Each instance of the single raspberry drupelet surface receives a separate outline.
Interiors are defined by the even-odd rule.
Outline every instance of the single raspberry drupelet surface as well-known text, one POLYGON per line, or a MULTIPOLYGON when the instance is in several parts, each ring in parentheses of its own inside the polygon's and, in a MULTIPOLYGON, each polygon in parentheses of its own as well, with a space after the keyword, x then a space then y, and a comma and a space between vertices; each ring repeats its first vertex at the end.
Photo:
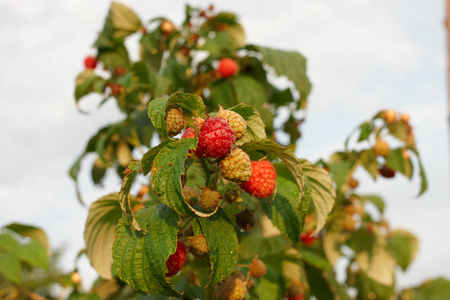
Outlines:
POLYGON ((227 121, 232 128, 235 134, 237 140, 241 139, 245 133, 246 132, 247 124, 243 117, 239 114, 233 111, 228 110, 224 110, 219 104, 219 111, 217 115, 217 117, 221 117, 227 120, 227 121))
POLYGON ((237 73, 238 67, 237 63, 232 59, 228 58, 223 58, 219 61, 218 72, 221 76, 226 78, 234 75, 237 73))
POLYGON ((177 241, 177 248, 175 253, 169 256, 168 260, 166 262, 166 266, 168 270, 168 272, 164 275, 167 277, 172 277, 178 273, 181 269, 185 263, 187 259, 186 250, 185 244, 181 242, 177 241))
POLYGON ((85 68, 88 69, 95 69, 95 68, 97 64, 97 59, 95 57, 91 56, 87 56, 84 61, 85 68))
POLYGON ((232 152, 227 156, 221 160, 220 165, 220 169, 222 177, 228 180, 236 183, 240 183, 248 181, 250 179, 252 170, 250 157, 244 151, 239 148, 234 148, 232 152))
POLYGON ((272 195, 275 189, 276 185, 276 181, 277 175, 275 170, 272 164, 268 161, 252 161, 252 173, 249 181, 240 184, 240 187, 249 194, 256 197, 262 198, 266 198, 272 195))
POLYGON ((198 144, 206 157, 217 158, 227 155, 230 151, 236 140, 233 129, 230 126, 226 120, 220 117, 213 117, 205 120, 203 124, 200 128, 200 131, 198 135, 199 140, 198 144))

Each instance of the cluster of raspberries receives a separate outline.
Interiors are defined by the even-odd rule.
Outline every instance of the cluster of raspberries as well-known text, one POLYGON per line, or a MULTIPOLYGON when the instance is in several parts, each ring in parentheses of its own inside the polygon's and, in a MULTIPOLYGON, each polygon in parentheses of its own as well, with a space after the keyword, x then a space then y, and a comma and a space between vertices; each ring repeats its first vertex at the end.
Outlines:
MULTIPOLYGON (((197 117, 195 123, 198 128, 198 144, 196 149, 192 150, 192 154, 201 157, 216 158, 220 159, 220 169, 222 177, 227 180, 240 184, 241 188, 248 193, 253 196, 261 198, 266 198, 272 195, 276 186, 276 173, 272 164, 268 161, 251 161, 249 156, 241 149, 237 147, 233 147, 236 141, 242 138, 246 132, 247 124, 243 117, 239 114, 230 110, 226 110, 219 106, 219 110, 215 117, 209 117, 204 120, 197 117)), ((171 108, 166 115, 166 128, 169 135, 173 136, 181 133, 186 127, 186 122, 184 122, 182 110, 171 108)), ((180 138, 194 138, 197 132, 194 128, 188 127, 180 138)))

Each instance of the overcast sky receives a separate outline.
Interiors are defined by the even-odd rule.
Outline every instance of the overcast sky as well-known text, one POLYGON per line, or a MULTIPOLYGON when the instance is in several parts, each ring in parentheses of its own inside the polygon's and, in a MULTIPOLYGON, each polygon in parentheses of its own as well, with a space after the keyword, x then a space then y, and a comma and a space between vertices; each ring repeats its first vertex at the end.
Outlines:
MULTIPOLYGON (((418 181, 409 182, 402 178, 373 182, 362 172, 357 173, 361 192, 382 194, 388 202, 386 214, 394 227, 403 227, 415 233, 421 241, 418 257, 406 274, 399 273, 399 285, 404 286, 418 283, 432 276, 450 276, 450 236, 448 232, 450 203, 446 89, 446 44, 444 26, 444 1, 392 0, 315 0, 243 1, 235 0, 216 2, 217 9, 233 11, 238 14, 246 30, 248 42, 288 50, 298 50, 308 58, 308 71, 313 85, 308 114, 298 152, 299 156, 314 161, 321 157, 327 158, 333 151, 342 148, 344 139, 354 127, 381 109, 390 108, 409 113, 429 179, 429 191, 417 200, 418 181)), ((77 112, 73 100, 74 79, 83 68, 82 61, 86 55, 96 53, 90 47, 101 28, 110 2, 81 0, 28 0, 14 1, 0 0, 0 165, 4 168, 0 175, 0 227, 14 221, 42 226, 46 230, 54 247, 67 246, 62 266, 70 271, 77 252, 84 247, 82 235, 87 211, 77 203, 73 183, 67 174, 69 167, 83 149, 88 138, 101 126, 122 119, 112 101, 88 117, 77 112)), ((162 14, 180 24, 184 14, 184 6, 181 1, 134 0, 122 2, 134 9, 144 22, 162 14)), ((101 196, 119 189, 120 181, 111 179, 104 189, 91 187, 87 162, 80 177, 85 200, 90 203, 101 196)), ((82 273, 89 282, 96 276, 85 258, 80 263, 82 273)), ((188 1, 193 5, 208 6, 210 1, 188 1)), ((89 100, 83 100, 89 108, 89 100)))

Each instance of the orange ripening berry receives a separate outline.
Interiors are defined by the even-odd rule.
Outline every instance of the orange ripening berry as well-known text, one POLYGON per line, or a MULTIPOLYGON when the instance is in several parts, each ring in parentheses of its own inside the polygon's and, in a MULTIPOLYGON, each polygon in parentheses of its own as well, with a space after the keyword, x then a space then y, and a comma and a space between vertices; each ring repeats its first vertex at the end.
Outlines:
POLYGON ((267 198, 272 195, 275 190, 276 186, 276 181, 277 175, 275 170, 272 164, 268 161, 264 160, 265 161, 252 161, 252 173, 250 179, 246 182, 240 184, 240 187, 249 194, 256 197, 263 198, 267 198))
POLYGON ((238 69, 238 65, 237 64, 233 59, 229 58, 223 58, 219 61, 218 72, 222 77, 227 78, 232 76, 236 74, 238 69))

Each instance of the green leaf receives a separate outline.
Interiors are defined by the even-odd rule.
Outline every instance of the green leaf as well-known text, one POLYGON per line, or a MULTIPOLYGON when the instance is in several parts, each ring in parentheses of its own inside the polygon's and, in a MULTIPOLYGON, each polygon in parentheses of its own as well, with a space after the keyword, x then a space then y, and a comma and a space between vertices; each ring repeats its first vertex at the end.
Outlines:
POLYGON ((318 299, 334 299, 333 291, 332 292, 329 285, 324 276, 325 272, 310 265, 306 264, 305 269, 309 285, 311 290, 311 294, 315 296, 318 299))
POLYGON ((420 191, 419 192, 418 196, 421 196, 428 188, 427 178, 425 172, 422 162, 422 161, 418 152, 416 149, 411 149, 416 155, 418 160, 419 166, 419 173, 421 181, 420 191))
POLYGON ((131 214, 132 224, 136 230, 140 231, 142 230, 139 224, 134 216, 130 201, 131 201, 130 197, 130 190, 134 180, 137 174, 140 173, 140 162, 136 161, 132 161, 128 168, 131 170, 123 179, 122 185, 119 194, 119 201, 121 209, 125 213, 127 217, 131 214))
POLYGON ((26 244, 19 245, 14 251, 16 258, 33 266, 45 269, 49 268, 48 267, 48 261, 47 250, 45 246, 38 242, 33 240, 26 244))
POLYGON ((113 36, 116 40, 127 36, 139 30, 141 26, 141 22, 135 13, 131 9, 120 3, 116 2, 112 2, 106 22, 111 22, 111 26, 113 31, 113 36))
POLYGON ((237 103, 245 103, 253 106, 257 108, 262 107, 262 104, 266 102, 267 96, 264 87, 256 80, 249 76, 238 76, 233 78, 233 84, 237 103))
POLYGON ((327 259, 321 256, 315 252, 308 250, 299 249, 299 251, 301 255, 303 260, 310 265, 323 270, 331 270, 331 268, 330 264, 327 259))
POLYGON ((152 148, 146 152, 143 156, 141 160, 141 165, 143 170, 143 174, 146 175, 151 171, 152 165, 154 160, 162 148, 163 149, 170 141, 171 140, 167 140, 162 142, 158 145, 152 148))
POLYGON ((206 118, 205 111, 205 106, 201 97, 197 96, 197 95, 179 92, 174 92, 176 93, 171 94, 167 102, 167 106, 175 104, 187 110, 192 113, 194 117, 206 118))
POLYGON ((387 246, 390 251, 395 259, 396 259, 397 263, 405 272, 409 265, 413 261, 417 253, 419 246, 419 242, 417 238, 412 234, 402 229, 398 229, 393 231, 389 234, 387 242, 387 246))
POLYGON ((282 277, 271 269, 267 269, 267 274, 260 279, 254 291, 256 294, 259 300, 264 300, 283 299, 285 293, 284 288, 285 284, 282 277))
POLYGON ((122 211, 119 202, 119 197, 118 193, 112 193, 101 198, 91 204, 88 214, 85 226, 84 237, 86 248, 86 255, 92 265, 102 278, 108 279, 112 279, 111 269, 112 259, 112 247, 115 235, 115 229, 119 220, 122 216, 122 211))
POLYGON ((347 233, 336 231, 328 231, 323 239, 323 246, 324 252, 327 258, 331 265, 331 267, 335 265, 337 261, 342 255, 340 248, 349 237, 347 233))
POLYGON ((168 137, 166 128, 165 123, 165 113, 167 105, 168 97, 163 97, 152 100, 149 104, 148 109, 148 113, 151 120, 155 128, 162 136, 167 138, 168 137))
POLYGON ((189 149, 194 149, 196 145, 195 139, 180 139, 180 140, 167 144, 164 148, 160 150, 153 162, 153 167, 151 172, 152 184, 153 189, 156 194, 161 196, 162 201, 179 214, 188 215, 192 215, 192 211, 198 213, 187 204, 182 193, 181 176, 186 173, 185 168, 185 162, 189 149))
POLYGON ((396 265, 396 262, 389 251, 386 248, 383 241, 379 237, 377 243, 374 244, 371 254, 365 251, 363 252, 356 253, 356 260, 361 270, 371 279, 382 285, 391 286, 394 282, 394 273, 396 265))
POLYGON ((238 104, 235 93, 234 88, 232 81, 228 80, 221 80, 212 82, 207 86, 210 91, 211 95, 210 103, 208 104, 209 108, 214 109, 220 104, 224 107, 229 107, 238 104))
POLYGON ((125 282, 133 288, 149 293, 163 294, 169 296, 179 296, 178 292, 174 290, 172 284, 164 277, 167 270, 165 263, 170 255, 176 252, 178 227, 177 226, 178 218, 177 214, 171 210, 166 205, 162 204, 157 207, 147 208, 139 210, 136 215, 138 222, 144 224, 144 229, 146 233, 133 230, 128 226, 128 222, 126 218, 121 218, 116 229, 116 239, 113 245, 113 259, 117 274, 121 280, 125 282))
POLYGON ((336 274, 332 271, 328 271, 326 274, 326 278, 328 279, 330 286, 331 289, 337 297, 337 299, 342 300, 352 300, 348 294, 347 289, 345 285, 339 283, 336 279, 336 274))
POLYGON ((248 142, 253 141, 261 140, 266 138, 265 126, 258 111, 252 106, 242 103, 227 109, 237 113, 241 115, 247 123, 247 127, 246 132, 240 140, 236 142, 236 145, 241 145, 248 142))
POLYGON ((263 62, 274 68, 277 75, 280 76, 285 76, 293 82, 300 95, 300 107, 304 108, 308 96, 311 90, 311 84, 306 74, 306 60, 299 52, 278 50, 257 46, 254 47, 263 55, 263 62))
POLYGON ((44 246, 45 246, 49 254, 51 250, 47 235, 43 229, 34 226, 16 223, 11 224, 4 227, 10 230, 11 230, 24 237, 28 237, 38 242, 44 246))
POLYGON ((74 92, 77 107, 78 109, 79 101, 83 96, 95 91, 94 86, 95 85, 102 82, 103 86, 105 82, 104 79, 97 75, 95 73, 93 70, 86 70, 82 72, 76 77, 75 84, 75 94, 74 92))
POLYGON ((360 142, 368 139, 374 128, 373 127, 373 123, 371 122, 364 122, 364 123, 360 125, 360 135, 358 139, 358 142, 360 142))
POLYGON ((315 233, 321 230, 325 224, 329 213, 330 213, 334 205, 336 197, 336 192, 333 186, 331 178, 328 172, 324 169, 307 161, 308 160, 301 159, 301 166, 303 170, 304 174, 308 179, 311 186, 311 199, 314 204, 316 216, 317 223, 315 233))
POLYGON ((105 67, 118 67, 116 66, 126 67, 128 66, 130 62, 128 54, 128 52, 125 46, 121 45, 117 45, 115 48, 111 49, 107 49, 99 48, 98 53, 98 58, 102 63, 105 67))
POLYGON ((305 177, 305 186, 304 193, 302 199, 302 200, 299 205, 298 212, 299 217, 300 221, 300 227, 299 231, 302 232, 304 226, 307 213, 308 213, 312 197, 311 195, 312 193, 312 189, 308 177, 305 177))
POLYGON ((272 154, 277 156, 284 162, 291 172, 295 179, 299 188, 299 203, 301 202, 303 195, 304 178, 302 170, 301 162, 290 148, 283 147, 277 143, 268 139, 262 139, 262 140, 250 142, 245 144, 241 146, 241 149, 248 153, 252 151, 264 151, 272 154))
POLYGON ((10 252, 17 247, 18 243, 11 235, 4 233, 6 234, 0 234, 0 249, 10 252))
MULTIPOLYGON (((286 234, 294 243, 298 242, 300 234, 300 223, 298 215, 296 211, 292 206, 289 200, 278 192, 272 202, 268 199, 259 199, 263 210, 268 217, 272 221, 273 225, 279 229, 281 233, 286 234)), ((277 180, 277 184, 279 188, 281 188, 279 179, 277 180)))
POLYGON ((140 53, 142 61, 150 68, 157 72, 159 72, 161 65, 163 55, 163 51, 160 46, 161 42, 159 34, 159 31, 155 30, 151 32, 143 35, 140 40, 141 49, 140 53))
POLYGON ((339 190, 342 186, 346 182, 348 173, 349 173, 352 168, 353 164, 351 162, 345 161, 341 161, 336 163, 331 163, 328 165, 333 180, 336 184, 336 188, 339 190))
POLYGON ((427 281, 420 286, 411 290, 407 290, 405 291, 407 295, 412 292, 413 296, 410 300, 431 300, 450 299, 450 281, 443 278, 439 278, 427 281))
POLYGON ((235 51, 238 47, 237 41, 235 40, 233 36, 230 32, 222 31, 217 31, 213 36, 207 35, 205 38, 205 43, 198 48, 201 50, 208 51, 211 55, 222 56, 227 53, 235 51))
POLYGON ((287 106, 291 103, 295 102, 294 96, 293 96, 290 88, 288 88, 282 91, 275 90, 277 91, 272 95, 272 97, 270 99, 270 103, 272 103, 277 107, 283 106, 287 106))
POLYGON ((384 212, 385 207, 385 203, 383 199, 379 196, 375 195, 354 195, 363 201, 368 201, 373 203, 379 210, 382 215, 384 212))
POLYGON ((238 257, 239 246, 236 234, 233 226, 221 208, 215 215, 207 218, 199 218, 201 226, 209 247, 210 253, 209 257, 212 270, 210 276, 208 286, 221 281, 226 278, 235 270, 238 257))
POLYGON ((366 300, 369 294, 375 294, 377 300, 388 300, 392 299, 392 298, 395 293, 395 284, 387 285, 381 284, 373 280, 369 277, 363 272, 359 272, 357 276, 357 286, 358 294, 356 299, 361 300, 366 300))
POLYGON ((12 282, 17 284, 21 284, 22 282, 22 277, 21 268, 19 260, 15 257, 13 253, 0 253, 0 273, 3 277, 12 282))
POLYGON ((408 163, 409 160, 406 160, 403 155, 403 148, 397 148, 391 150, 387 158, 386 159, 386 164, 393 169, 402 173, 406 176, 410 178, 411 178, 412 174, 412 169, 408 163))
POLYGON ((149 103, 148 112, 152 122, 155 127, 159 133, 163 136, 167 138, 168 137, 165 122, 165 118, 166 110, 169 106, 173 105, 177 105, 187 110, 193 114, 193 116, 205 118, 205 107, 202 98, 196 95, 179 92, 175 92, 169 97, 164 97, 158 98, 154 100, 149 103))
POLYGON ((359 158, 363 166, 366 170, 372 177, 374 179, 376 179, 379 174, 377 158, 372 148, 367 150, 364 150, 359 153, 359 158))
POLYGON ((387 125, 390 133, 397 138, 402 141, 405 141, 408 135, 408 131, 409 131, 407 126, 405 123, 398 121, 395 122, 387 125))

